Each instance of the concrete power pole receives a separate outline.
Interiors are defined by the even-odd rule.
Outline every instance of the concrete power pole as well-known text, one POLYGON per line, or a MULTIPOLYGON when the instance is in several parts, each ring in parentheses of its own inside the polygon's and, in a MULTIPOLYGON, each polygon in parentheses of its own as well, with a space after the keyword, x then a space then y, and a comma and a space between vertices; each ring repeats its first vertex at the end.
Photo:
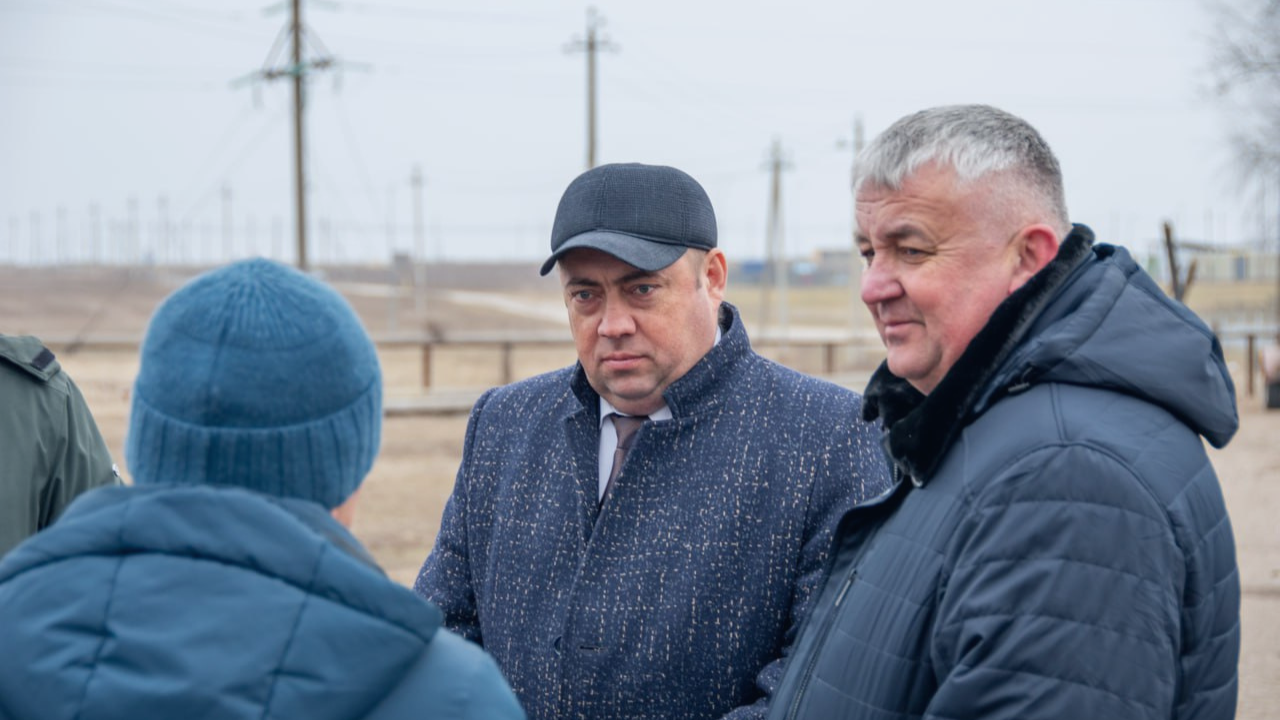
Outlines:
POLYGON ((781 194, 781 173, 791 165, 785 161, 780 139, 775 138, 771 147, 767 168, 771 174, 769 214, 766 230, 766 261, 763 268, 760 328, 762 338, 771 320, 771 299, 777 303, 779 334, 785 341, 788 325, 789 266, 785 254, 783 236, 781 194))
POLYGON ((42 254, 42 249, 43 241, 40 230, 40 221, 41 217, 38 211, 32 210, 30 217, 29 225, 30 237, 30 264, 35 265, 39 263, 39 259, 42 254))
POLYGON ((55 211, 55 219, 54 264, 59 265, 65 264, 70 262, 70 256, 68 252, 68 231, 67 212, 65 206, 59 205, 55 211))
POLYGON ((97 202, 89 205, 89 237, 89 256, 92 264, 103 264, 102 229, 101 209, 97 202))
MULTIPOLYGON (((858 323, 857 319, 862 311, 862 304, 860 298, 860 281, 862 270, 862 261, 857 240, 856 195, 852 198, 851 253, 849 280, 851 291, 851 322, 850 329, 852 338, 856 332, 858 323)), ((856 174, 857 162, 865 143, 864 127, 861 116, 855 116, 853 128, 853 155, 851 163, 850 188, 852 193, 852 184, 856 174)))
POLYGON ((424 181, 420 166, 415 165, 411 174, 410 183, 413 191, 412 196, 414 220, 414 247, 416 256, 414 261, 415 311, 419 315, 426 313, 426 275, 427 253, 424 219, 423 193, 424 181))
POLYGON ((586 166, 588 170, 596 166, 597 127, 596 56, 597 50, 617 50, 607 37, 598 37, 597 31, 604 26, 605 20, 597 15, 596 8, 592 6, 587 8, 587 20, 585 40, 576 38, 565 47, 567 52, 585 51, 587 63, 587 133, 586 166))
POLYGON ((162 195, 157 198, 157 214, 155 238, 156 265, 172 265, 177 264, 174 257, 168 212, 168 202, 166 197, 162 195))
POLYGON ((127 214, 128 220, 127 245, 125 251, 125 265, 135 265, 141 262, 143 254, 141 250, 141 226, 139 202, 136 196, 130 196, 127 201, 127 214))

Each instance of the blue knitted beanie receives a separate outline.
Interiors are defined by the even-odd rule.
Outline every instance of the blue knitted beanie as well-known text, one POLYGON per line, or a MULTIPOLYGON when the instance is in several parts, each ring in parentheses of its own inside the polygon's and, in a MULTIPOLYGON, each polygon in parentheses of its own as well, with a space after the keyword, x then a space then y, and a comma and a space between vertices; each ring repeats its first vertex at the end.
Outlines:
POLYGON ((201 275, 168 297, 152 316, 142 350, 140 370, 134 387, 125 455, 135 483, 218 484, 239 486, 275 496, 303 498, 333 509, 349 497, 370 470, 380 444, 382 391, 381 374, 374 347, 350 305, 334 290, 296 270, 276 262, 258 259, 238 262, 201 275))

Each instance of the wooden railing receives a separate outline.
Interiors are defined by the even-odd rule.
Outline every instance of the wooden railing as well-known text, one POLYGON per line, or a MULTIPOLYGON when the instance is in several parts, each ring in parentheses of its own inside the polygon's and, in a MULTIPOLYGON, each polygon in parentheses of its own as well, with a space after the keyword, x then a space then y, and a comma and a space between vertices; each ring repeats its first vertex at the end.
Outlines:
MULTIPOLYGON (((432 337, 421 334, 375 334, 372 339, 379 348, 419 348, 421 353, 421 385, 424 391, 433 388, 433 357, 438 349, 467 347, 492 348, 499 350, 500 382, 506 384, 517 380, 514 359, 517 349, 524 347, 572 347, 572 339, 563 333, 531 332, 462 334, 432 337)), ((827 376, 850 370, 866 370, 867 362, 883 356, 883 350, 875 337, 853 337, 846 335, 822 338, 786 339, 765 337, 752 340, 753 347, 767 354, 771 351, 818 350, 821 360, 815 372, 827 376), (838 361, 842 350, 860 359, 843 365, 838 361)), ((1224 347, 1230 343, 1244 343, 1245 395, 1252 398, 1256 392, 1256 379, 1260 373, 1259 351, 1263 343, 1280 340, 1280 328, 1253 327, 1244 329, 1216 330, 1224 347)), ((137 350, 141 340, 136 336, 95 336, 84 338, 45 336, 44 341, 58 354, 73 354, 80 350, 137 350)))
MULTIPOLYGON (((499 353, 500 384, 508 384, 517 380, 514 359, 517 349, 524 347, 562 347, 572 350, 573 340, 563 333, 511 333, 460 334, 432 338, 410 335, 387 335, 373 336, 378 347, 395 348, 417 347, 421 349, 421 382, 424 390, 433 387, 433 357, 437 349, 471 347, 497 349, 499 353)), ((883 352, 878 339, 867 338, 856 340, 848 336, 834 336, 829 338, 782 339, 769 337, 751 340, 753 347, 760 351, 818 351, 821 360, 816 372, 822 375, 831 375, 856 365, 848 362, 844 368, 839 361, 842 349, 874 354, 883 352)))

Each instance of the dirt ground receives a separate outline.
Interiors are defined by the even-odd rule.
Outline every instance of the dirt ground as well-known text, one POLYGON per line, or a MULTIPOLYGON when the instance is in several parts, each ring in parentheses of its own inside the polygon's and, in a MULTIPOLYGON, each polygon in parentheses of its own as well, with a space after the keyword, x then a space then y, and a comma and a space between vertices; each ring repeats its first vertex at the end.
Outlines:
MULTIPOLYGON (((1242 428, 1228 448, 1209 452, 1223 484, 1235 531, 1243 591, 1239 719, 1248 720, 1276 717, 1280 706, 1280 529, 1280 411, 1265 411, 1259 397, 1245 397, 1243 377, 1238 379, 1242 428)), ((396 416, 385 419, 381 453, 364 487, 354 530, 394 580, 410 585, 434 538, 460 456, 466 416, 456 414, 443 416, 396 416)), ((132 280, 110 273, 64 271, 39 273, 0 268, 0 333, 34 333, 62 338, 140 337, 155 303, 182 281, 180 276, 132 280)), ((123 449, 130 386, 138 368, 136 348, 104 349, 89 345, 72 352, 62 348, 58 357, 80 385, 114 455, 124 470, 123 449)), ((493 330, 563 329, 553 312, 556 295, 537 288, 513 294, 515 306, 540 310, 513 314, 491 298, 479 303, 474 296, 432 296, 430 303, 436 323, 449 317, 448 328, 493 330)), ((499 382, 499 363, 495 350, 457 349, 433 358, 433 374, 440 388, 478 389, 499 382)), ((421 396, 421 353, 415 349, 384 349, 381 353, 388 400, 421 396)), ((427 322, 411 300, 400 301, 392 310, 388 300, 348 293, 373 332, 390 329, 392 319, 403 329, 427 322)), ((522 377, 572 362, 571 346, 523 350, 515 357, 516 376, 522 377)), ((824 290, 810 296, 807 316, 803 296, 797 301, 798 317, 820 323, 823 309, 842 301, 842 293, 824 290)), ((858 372, 843 377, 860 390, 858 372)))

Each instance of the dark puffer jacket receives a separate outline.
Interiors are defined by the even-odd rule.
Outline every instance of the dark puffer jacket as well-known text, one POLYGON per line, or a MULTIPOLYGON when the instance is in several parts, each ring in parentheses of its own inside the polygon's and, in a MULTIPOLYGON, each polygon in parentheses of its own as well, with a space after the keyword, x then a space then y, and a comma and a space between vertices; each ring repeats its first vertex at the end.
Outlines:
POLYGON ((1238 428, 1234 392, 1216 338, 1190 311, 1168 299, 1122 248, 1092 244, 1092 233, 1078 225, 1053 262, 1004 303, 935 390, 926 398, 881 366, 866 393, 868 414, 884 418, 886 447, 898 480, 891 492, 846 514, 838 531, 832 571, 771 707, 771 718, 1077 718, 1226 719, 1234 716, 1239 645, 1239 586, 1233 538, 1218 481, 1200 439, 1222 447, 1238 428))
POLYGON ((0 563, 0 718, 7 720, 55 720, 89 718, 132 720, 304 718, 310 720, 420 718, 524 718, 493 662, 477 647, 440 629, 440 611, 380 574, 359 544, 316 503, 272 498, 232 487, 109 487, 82 496, 55 525, 19 546, 0 563))

